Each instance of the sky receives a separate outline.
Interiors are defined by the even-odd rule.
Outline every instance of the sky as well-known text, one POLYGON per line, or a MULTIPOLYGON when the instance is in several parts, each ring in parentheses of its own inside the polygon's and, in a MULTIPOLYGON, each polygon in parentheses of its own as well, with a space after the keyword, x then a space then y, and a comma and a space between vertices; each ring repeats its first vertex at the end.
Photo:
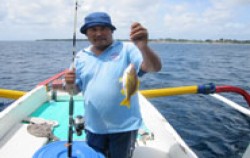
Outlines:
MULTIPOLYGON (((222 39, 250 40, 250 0, 94 0, 78 0, 79 5, 77 15, 77 39, 86 39, 85 35, 80 34, 79 30, 84 21, 84 17, 90 13, 96 11, 102 11, 106 12, 111 16, 113 25, 118 29, 114 32, 115 39, 129 39, 130 26, 134 22, 139 22, 148 29, 149 34, 149 38, 153 39, 166 38, 181 39, 200 40, 213 39, 211 40, 222 39)), ((69 39, 73 37, 75 0, 0 0, 0 40, 26 40, 49 39, 69 39)))

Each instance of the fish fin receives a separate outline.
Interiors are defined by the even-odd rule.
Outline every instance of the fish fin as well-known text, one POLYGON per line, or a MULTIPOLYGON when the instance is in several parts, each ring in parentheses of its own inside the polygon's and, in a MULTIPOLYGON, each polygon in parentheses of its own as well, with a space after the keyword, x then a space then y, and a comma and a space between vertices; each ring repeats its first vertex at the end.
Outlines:
POLYGON ((123 82, 123 78, 121 78, 123 77, 119 78, 119 82, 123 82))
POLYGON ((120 92, 121 92, 121 94, 125 95, 125 92, 123 88, 120 92))
POLYGON ((125 107, 130 108, 130 100, 127 98, 126 98, 119 104, 122 106, 127 106, 125 107))

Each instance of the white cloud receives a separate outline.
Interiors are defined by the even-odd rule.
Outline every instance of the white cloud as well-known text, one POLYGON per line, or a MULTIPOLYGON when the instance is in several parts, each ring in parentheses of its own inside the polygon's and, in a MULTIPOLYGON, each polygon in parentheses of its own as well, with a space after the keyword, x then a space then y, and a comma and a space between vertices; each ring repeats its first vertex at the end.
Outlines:
POLYGON ((113 23, 117 27, 117 31, 115 32, 115 36, 118 38, 128 38, 129 36, 130 27, 132 23, 133 22, 137 21, 145 25, 150 28, 154 28, 152 27, 158 22, 160 22, 155 20, 158 15, 158 10, 160 9, 162 0, 154 0, 156 1, 148 0, 119 0, 121 1, 114 0, 110 0, 108 1, 104 0, 100 0, 95 2, 91 0, 86 0, 82 5, 81 10, 84 10, 79 14, 80 20, 81 18, 80 24, 81 24, 83 20, 83 16, 84 16, 91 12, 96 11, 103 11, 107 12, 111 15, 113 23))
POLYGON ((164 19, 165 25, 169 31, 169 36, 176 38, 196 38, 200 39, 213 38, 224 38, 222 37, 230 38, 247 39, 245 34, 249 35, 249 31, 246 31, 249 24, 246 19, 239 21, 238 14, 247 14, 241 12, 242 7, 246 7, 246 4, 250 4, 249 1, 243 0, 239 1, 233 0, 224 0, 222 1, 212 0, 210 4, 196 9, 192 8, 199 4, 193 4, 185 2, 171 5, 168 9, 171 11, 166 12, 164 19), (238 38, 236 33, 232 33, 232 30, 238 30, 238 38))
POLYGON ((7 14, 4 21, 2 21, 3 25, 0 26, 0 30, 6 30, 7 27, 9 31, 3 33, 7 38, 16 37, 17 40, 28 39, 52 38, 53 38, 61 37, 61 35, 65 35, 65 39, 70 37, 69 31, 72 35, 71 29, 73 21, 73 9, 74 1, 70 4, 65 0, 38 0, 40 1, 23 0, 21 1, 13 0, 6 1, 7 9, 7 14))
POLYGON ((216 8, 227 8, 231 9, 229 8, 242 7, 248 6, 250 5, 250 1, 248 0, 211 0, 211 1, 215 7, 216 8))
POLYGON ((6 2, 2 2, 1 4, 0 2, 0 22, 4 20, 5 20, 5 19, 7 15, 8 10, 7 9, 7 3, 6 2))
POLYGON ((18 1, 14 0, 9 0, 11 1, 8 1, 9 6, 8 11, 9 9, 9 14, 8 16, 10 21, 17 24, 22 24, 39 25, 44 24, 49 25, 53 25, 53 23, 60 24, 64 24, 69 18, 69 10, 68 12, 70 6, 65 5, 64 1, 62 0, 52 0, 54 1, 48 0, 33 1, 27 0, 18 1))
MULTIPOLYGON (((118 28, 115 33, 115 37, 120 38, 128 38, 131 22, 138 21, 148 28, 151 38, 183 38, 196 39, 219 38, 224 37, 242 39, 247 39, 250 35, 249 27, 250 23, 249 14, 250 0, 206 0, 202 1, 194 0, 187 1, 181 0, 176 1, 164 0, 114 0, 100 0, 96 1, 90 0, 79 0, 80 5, 78 9, 78 29, 82 26, 84 16, 94 11, 103 11, 107 12, 111 15, 114 25, 118 28)), ((59 38, 72 38, 74 14, 74 1, 64 0, 1 0, 0 7, 0 29, 1 33, 0 40, 9 39, 24 39, 59 38)), ((83 37, 79 33, 77 37, 83 37)))

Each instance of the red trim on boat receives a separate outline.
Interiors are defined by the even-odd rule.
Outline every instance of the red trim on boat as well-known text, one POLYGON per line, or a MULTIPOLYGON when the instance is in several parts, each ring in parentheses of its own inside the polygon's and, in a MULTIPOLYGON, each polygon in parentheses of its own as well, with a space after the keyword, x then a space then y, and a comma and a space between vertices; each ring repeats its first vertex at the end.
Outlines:
POLYGON ((53 81, 61 77, 66 73, 67 69, 49 78, 44 81, 39 83, 37 86, 42 85, 47 85, 53 81))
POLYGON ((216 93, 225 92, 232 92, 242 95, 247 102, 250 108, 250 94, 248 94, 248 92, 240 88, 232 86, 216 86, 216 93))

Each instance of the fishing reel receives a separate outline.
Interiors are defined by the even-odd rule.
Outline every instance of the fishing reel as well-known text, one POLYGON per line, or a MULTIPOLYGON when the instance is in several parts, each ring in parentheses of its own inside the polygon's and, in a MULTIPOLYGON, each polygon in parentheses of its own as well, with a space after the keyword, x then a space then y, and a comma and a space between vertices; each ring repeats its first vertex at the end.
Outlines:
POLYGON ((74 119, 74 125, 75 131, 77 135, 77 136, 81 136, 82 134, 82 132, 85 128, 85 121, 83 116, 79 115, 75 117, 77 118, 74 119))

